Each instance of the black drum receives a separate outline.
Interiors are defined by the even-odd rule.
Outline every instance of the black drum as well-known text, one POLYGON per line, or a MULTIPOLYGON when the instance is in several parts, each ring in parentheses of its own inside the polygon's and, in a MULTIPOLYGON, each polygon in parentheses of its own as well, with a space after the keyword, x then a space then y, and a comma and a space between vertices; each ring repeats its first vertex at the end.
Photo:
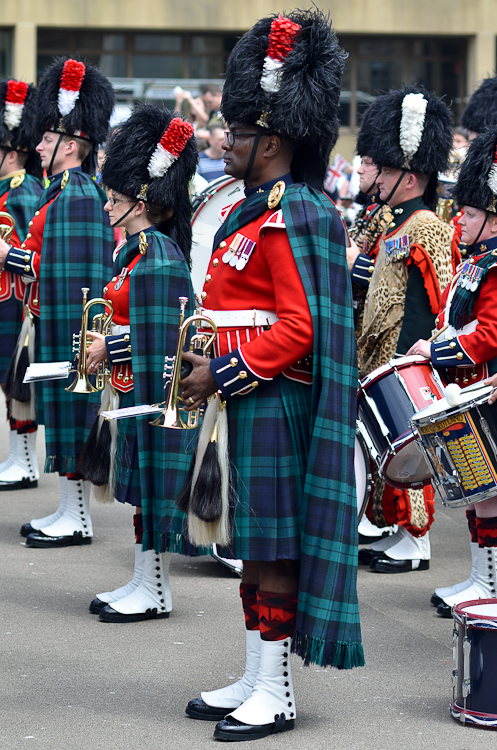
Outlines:
POLYGON ((497 599, 481 599, 464 602, 453 608, 454 627, 453 634, 453 661, 452 682, 453 698, 450 708, 452 717, 463 723, 497 730, 497 694, 496 685, 497 663, 497 599))

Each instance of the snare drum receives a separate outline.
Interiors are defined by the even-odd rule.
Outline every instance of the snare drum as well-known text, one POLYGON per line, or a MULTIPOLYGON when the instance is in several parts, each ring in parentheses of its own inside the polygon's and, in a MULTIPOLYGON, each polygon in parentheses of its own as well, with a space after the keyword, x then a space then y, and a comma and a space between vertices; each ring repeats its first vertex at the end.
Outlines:
POLYGON ((455 606, 453 610, 454 625, 453 638, 452 700, 450 708, 452 717, 464 723, 497 729, 497 692, 495 686, 497 667, 497 599, 479 599, 465 602, 455 606))
POLYGON ((358 424, 356 431, 355 445, 354 450, 354 465, 356 488, 357 502, 358 524, 360 523, 366 509, 369 499, 373 492, 374 484, 374 465, 370 453, 370 445, 368 448, 368 436, 364 435, 363 426, 358 424))
POLYGON ((364 426, 374 447, 372 457, 378 465, 380 473, 388 484, 401 489, 421 487, 429 483, 431 478, 430 467, 427 463, 415 440, 415 436, 409 425, 409 420, 420 409, 443 397, 443 385, 437 372, 428 360, 420 356, 398 357, 378 368, 360 381, 358 395, 358 419, 364 426))
POLYGON ((195 196, 192 202, 194 211, 192 219, 192 247, 191 252, 192 266, 191 277, 194 291, 199 299, 202 291, 213 248, 214 237, 222 223, 220 213, 222 209, 243 199, 245 195, 243 182, 230 176, 223 176, 208 184, 202 191, 195 196))
POLYGON ((488 397, 493 390, 492 386, 482 386, 478 383, 478 388, 471 387, 462 390, 459 398, 461 402, 458 406, 450 406, 445 398, 415 414, 411 421, 413 429, 418 433, 421 446, 431 467, 434 486, 438 492, 444 505, 448 507, 459 507, 489 499, 497 495, 497 408, 488 404, 488 397))

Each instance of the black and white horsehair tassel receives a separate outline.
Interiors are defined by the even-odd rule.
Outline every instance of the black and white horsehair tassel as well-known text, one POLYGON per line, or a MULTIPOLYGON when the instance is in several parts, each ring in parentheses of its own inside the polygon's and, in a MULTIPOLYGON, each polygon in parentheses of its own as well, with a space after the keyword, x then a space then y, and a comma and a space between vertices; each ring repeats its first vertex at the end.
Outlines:
POLYGON ((188 534, 192 543, 199 546, 207 546, 214 543, 226 547, 230 542, 230 517, 229 519, 231 483, 228 444, 228 427, 226 406, 221 407, 218 397, 211 397, 205 412, 195 456, 195 462, 191 479, 191 487, 188 511, 188 534))
POLYGON ((20 334, 6 376, 6 383, 5 388, 7 395, 11 400, 11 414, 14 419, 23 421, 36 420, 35 387, 34 383, 22 383, 29 363, 34 362, 35 342, 36 331, 31 313, 25 307, 25 315, 20 334))

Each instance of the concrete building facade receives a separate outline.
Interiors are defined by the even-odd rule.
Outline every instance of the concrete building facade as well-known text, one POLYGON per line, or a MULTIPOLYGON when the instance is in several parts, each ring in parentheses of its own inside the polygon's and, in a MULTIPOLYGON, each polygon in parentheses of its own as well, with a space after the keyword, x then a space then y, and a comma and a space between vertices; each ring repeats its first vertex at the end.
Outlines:
MULTIPOLYGON (((258 18, 270 12, 287 11, 289 6, 277 0, 256 0, 235 3, 224 0, 144 0, 140 4, 134 0, 3 0, 0 21, 0 77, 12 75, 30 82, 37 80, 54 54, 78 54, 97 65, 112 79, 121 102, 149 98, 171 102, 173 87, 179 85, 195 92, 201 82, 222 80, 225 61, 237 38, 258 18)), ((446 96, 457 118, 478 81, 496 71, 497 4, 495 0, 425 0, 329 0, 318 5, 331 16, 342 45, 349 52, 343 85, 339 150, 348 158, 352 156, 355 130, 362 111, 376 93, 409 81, 416 81, 446 96)))

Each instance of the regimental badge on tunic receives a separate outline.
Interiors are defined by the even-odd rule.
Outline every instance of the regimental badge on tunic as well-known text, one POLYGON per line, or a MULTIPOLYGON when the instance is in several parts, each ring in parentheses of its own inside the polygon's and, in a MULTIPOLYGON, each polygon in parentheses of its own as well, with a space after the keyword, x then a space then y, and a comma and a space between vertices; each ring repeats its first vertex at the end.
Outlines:
POLYGON ((229 246, 222 258, 223 263, 228 264, 240 271, 244 269, 252 253, 256 246, 256 242, 239 233, 236 233, 229 246))
POLYGON ((457 286, 475 293, 480 283, 484 270, 484 269, 476 265, 471 261, 464 263, 464 264, 457 282, 457 286))
POLYGON ((61 190, 64 190, 69 180, 70 175, 69 170, 65 170, 62 177, 61 184, 61 190))
POLYGON ((409 257, 410 251, 409 235, 403 235, 397 238, 386 240, 385 243, 386 263, 399 261, 400 260, 409 257))

